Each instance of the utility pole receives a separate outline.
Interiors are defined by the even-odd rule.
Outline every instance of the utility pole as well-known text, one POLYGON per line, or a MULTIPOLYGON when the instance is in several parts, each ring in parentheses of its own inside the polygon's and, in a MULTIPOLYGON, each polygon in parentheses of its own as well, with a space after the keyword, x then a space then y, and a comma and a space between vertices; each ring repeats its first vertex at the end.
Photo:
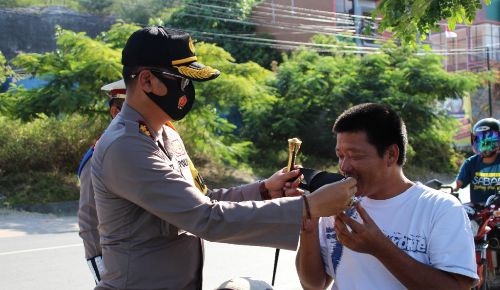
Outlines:
MULTIPOLYGON (((489 112, 489 117, 492 117, 493 108, 492 107, 492 97, 491 86, 491 82, 488 78, 488 94, 489 112)), ((486 54, 487 66, 488 74, 490 71, 490 62, 489 51, 489 47, 486 47, 486 54)))

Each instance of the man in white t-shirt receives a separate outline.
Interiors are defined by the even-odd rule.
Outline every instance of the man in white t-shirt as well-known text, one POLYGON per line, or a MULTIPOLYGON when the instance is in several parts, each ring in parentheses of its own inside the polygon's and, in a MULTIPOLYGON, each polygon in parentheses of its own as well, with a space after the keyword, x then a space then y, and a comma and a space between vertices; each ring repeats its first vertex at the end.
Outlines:
POLYGON ((458 200, 452 196, 411 181, 403 174, 407 143, 407 137, 405 125, 396 112, 387 106, 369 103, 352 107, 339 116, 332 130, 337 134, 336 153, 339 159, 339 167, 344 175, 354 177, 357 181, 357 194, 362 199, 355 207, 335 217, 308 220, 304 223, 296 263, 298 275, 304 289, 325 289, 334 280, 332 289, 364 290, 369 289, 469 289, 477 279, 473 238, 467 216, 458 200))

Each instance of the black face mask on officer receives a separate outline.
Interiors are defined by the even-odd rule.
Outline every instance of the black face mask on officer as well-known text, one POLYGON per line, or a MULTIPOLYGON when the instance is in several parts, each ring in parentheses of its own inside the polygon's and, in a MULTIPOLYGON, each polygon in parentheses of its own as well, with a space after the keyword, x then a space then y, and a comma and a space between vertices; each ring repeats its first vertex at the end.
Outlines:
POLYGON ((156 76, 167 88, 167 94, 162 96, 149 92, 144 93, 167 114, 174 120, 177 121, 185 117, 187 113, 191 110, 195 100, 195 91, 192 82, 188 79, 182 78, 169 73, 157 70, 151 70, 152 74, 156 76))

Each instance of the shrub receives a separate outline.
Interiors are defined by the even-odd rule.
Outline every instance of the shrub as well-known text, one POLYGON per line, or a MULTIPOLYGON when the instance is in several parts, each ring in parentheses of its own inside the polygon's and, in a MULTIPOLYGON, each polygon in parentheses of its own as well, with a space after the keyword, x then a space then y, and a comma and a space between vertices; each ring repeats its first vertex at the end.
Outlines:
POLYGON ((7 174, 32 171, 41 171, 76 172, 79 163, 83 155, 108 124, 109 119, 101 116, 93 119, 76 115, 71 115, 59 118, 42 116, 30 122, 24 123, 18 120, 11 120, 5 117, 0 117, 0 121, 3 125, 3 130, 0 131, 0 169, 3 174, 7 174))
POLYGON ((0 201, 0 205, 12 206, 17 205, 42 204, 50 202, 54 202, 78 200, 79 196, 79 192, 78 181, 75 173, 45 172, 27 171, 29 172, 21 172, 5 175, 0 174, 0 201))

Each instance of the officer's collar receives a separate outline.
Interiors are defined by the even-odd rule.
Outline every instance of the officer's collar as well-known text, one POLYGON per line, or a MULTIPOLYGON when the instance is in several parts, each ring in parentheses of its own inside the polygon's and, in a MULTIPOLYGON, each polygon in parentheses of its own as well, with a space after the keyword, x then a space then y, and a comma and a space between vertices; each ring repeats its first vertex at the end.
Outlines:
POLYGON ((147 127, 142 129, 141 128, 140 126, 139 129, 144 133, 152 138, 155 142, 159 140, 162 135, 164 129, 162 127, 159 132, 157 132, 151 129, 151 126, 149 126, 141 114, 131 107, 125 102, 122 108, 120 113, 123 119, 131 121, 136 122, 141 126, 143 125, 147 127))

